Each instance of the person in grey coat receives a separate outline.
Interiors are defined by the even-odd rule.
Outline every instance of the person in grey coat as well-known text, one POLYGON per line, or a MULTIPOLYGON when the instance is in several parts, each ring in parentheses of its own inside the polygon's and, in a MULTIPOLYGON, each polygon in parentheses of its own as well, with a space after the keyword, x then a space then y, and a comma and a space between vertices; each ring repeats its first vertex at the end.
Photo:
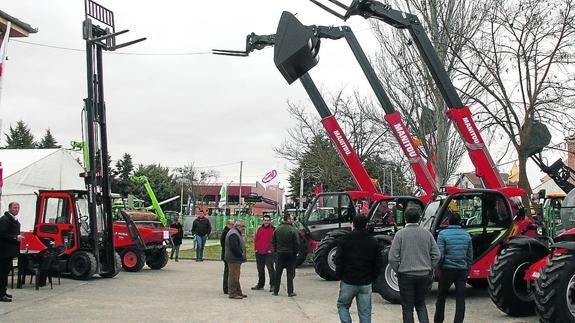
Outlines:
POLYGON ((417 208, 410 208, 405 211, 404 217, 407 223, 405 227, 397 232, 392 242, 388 258, 390 265, 397 274, 400 292, 403 318, 403 323, 410 323, 414 322, 413 310, 414 306, 420 323, 428 323, 429 321, 427 310, 425 303, 425 296, 429 290, 433 281, 433 269, 438 263, 440 256, 438 247, 431 233, 418 225, 419 220, 421 216, 421 211, 417 208))
POLYGON ((225 252, 224 259, 228 264, 229 269, 228 278, 228 294, 230 299, 242 299, 248 296, 242 292, 240 282, 241 264, 246 261, 246 249, 245 242, 242 236, 243 231, 245 227, 245 220, 237 220, 233 228, 227 233, 225 240, 225 252))

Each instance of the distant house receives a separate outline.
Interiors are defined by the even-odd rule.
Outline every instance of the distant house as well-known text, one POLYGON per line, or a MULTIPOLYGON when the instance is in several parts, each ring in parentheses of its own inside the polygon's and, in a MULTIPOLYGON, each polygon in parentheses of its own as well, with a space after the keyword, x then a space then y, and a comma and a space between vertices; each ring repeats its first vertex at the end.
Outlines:
MULTIPOLYGON (((485 188, 479 177, 473 172, 463 173, 458 175, 457 179, 454 186, 459 187, 472 189, 470 188, 485 188)), ((499 173, 503 180, 504 185, 510 185, 509 180, 509 174, 505 173, 499 173)), ((517 183, 511 183, 512 185, 517 183)))

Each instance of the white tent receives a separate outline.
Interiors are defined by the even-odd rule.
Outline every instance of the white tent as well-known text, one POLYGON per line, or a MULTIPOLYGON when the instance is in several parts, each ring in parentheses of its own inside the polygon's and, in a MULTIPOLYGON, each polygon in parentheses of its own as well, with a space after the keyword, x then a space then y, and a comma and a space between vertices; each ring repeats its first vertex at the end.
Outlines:
POLYGON ((10 201, 19 202, 21 206, 19 217, 22 231, 29 231, 33 229, 36 201, 36 193, 41 189, 85 189, 84 180, 78 175, 84 171, 82 167, 69 151, 64 149, 0 149, 0 162, 2 162, 4 181, 1 199, 2 212, 6 210, 10 201))

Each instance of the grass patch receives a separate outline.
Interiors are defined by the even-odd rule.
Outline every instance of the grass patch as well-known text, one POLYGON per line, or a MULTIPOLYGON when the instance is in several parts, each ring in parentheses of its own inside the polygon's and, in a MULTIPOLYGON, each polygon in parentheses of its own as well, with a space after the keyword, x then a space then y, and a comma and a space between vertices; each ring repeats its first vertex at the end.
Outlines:
MULTIPOLYGON (((221 246, 219 244, 211 246, 206 246, 204 249, 204 259, 208 259, 221 260, 221 246)), ((247 258, 248 262, 249 260, 255 261, 255 255, 253 239, 249 238, 250 239, 245 239, 247 258)), ((195 249, 190 249, 188 250, 180 250, 180 258, 184 258, 195 259, 196 255, 195 249)))

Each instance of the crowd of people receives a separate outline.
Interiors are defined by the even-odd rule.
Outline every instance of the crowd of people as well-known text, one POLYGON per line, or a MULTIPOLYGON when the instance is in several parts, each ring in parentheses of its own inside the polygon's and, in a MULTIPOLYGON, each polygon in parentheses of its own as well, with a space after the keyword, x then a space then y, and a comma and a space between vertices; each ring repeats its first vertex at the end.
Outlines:
MULTIPOLYGON (((436 243, 431 233, 418 225, 422 212, 414 207, 404 212, 406 226, 396 233, 390 247, 388 258, 389 264, 397 272, 404 323, 414 322, 414 309, 420 322, 430 322, 424 299, 433 282, 433 270, 439 271, 439 291, 435 306, 434 323, 444 322, 446 295, 451 285, 455 283, 456 299, 455 323, 463 322, 465 315, 465 289, 468 272, 473 260, 473 250, 470 234, 460 226, 461 218, 456 212, 449 215, 449 226, 440 232, 436 243)), ((352 232, 343 236, 338 245, 335 258, 336 276, 341 280, 336 305, 341 322, 352 322, 349 310, 355 298, 360 323, 371 322, 371 300, 372 286, 382 270, 382 251, 376 239, 366 230, 368 218, 357 214, 352 220, 352 232)), ((285 268, 288 298, 296 296, 294 285, 297 255, 300 249, 299 233, 293 224, 295 218, 290 214, 285 214, 277 228, 273 226, 270 215, 264 215, 262 224, 255 233, 254 242, 258 280, 251 290, 265 290, 267 271, 269 291, 278 297, 283 272, 285 268)), ((221 258, 224 264, 222 291, 231 299, 239 300, 248 297, 243 291, 240 282, 241 266, 247 260, 246 242, 244 238, 245 220, 234 221, 229 219, 220 236, 221 258)), ((7 293, 7 284, 13 258, 18 256, 20 242, 23 238, 17 216, 21 206, 16 202, 10 202, 8 209, 0 219, 0 302, 12 302, 12 296, 7 293)), ((212 230, 209 220, 204 216, 198 216, 191 227, 196 239, 196 261, 203 261, 203 252, 207 238, 212 230)), ((182 243, 183 231, 181 223, 178 219, 170 226, 178 230, 170 258, 179 259, 179 247, 182 243)))

